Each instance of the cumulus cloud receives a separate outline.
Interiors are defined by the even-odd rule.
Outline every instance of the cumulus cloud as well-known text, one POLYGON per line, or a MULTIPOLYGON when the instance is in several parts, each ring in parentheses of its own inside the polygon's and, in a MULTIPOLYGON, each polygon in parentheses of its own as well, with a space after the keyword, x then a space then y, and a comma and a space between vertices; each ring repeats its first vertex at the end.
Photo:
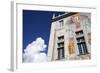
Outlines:
POLYGON ((26 48, 25 50, 24 48, 23 58, 23 62, 43 62, 47 61, 47 57, 45 52, 44 52, 47 46, 45 43, 45 41, 40 37, 39 36, 36 40, 29 44, 28 45, 26 48))

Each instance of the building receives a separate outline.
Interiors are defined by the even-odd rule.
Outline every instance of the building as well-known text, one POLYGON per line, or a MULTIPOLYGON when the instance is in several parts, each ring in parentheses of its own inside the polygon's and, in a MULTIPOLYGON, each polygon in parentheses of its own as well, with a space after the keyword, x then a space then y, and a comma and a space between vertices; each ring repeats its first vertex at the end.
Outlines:
POLYGON ((49 40, 48 53, 48 59, 49 61, 62 60, 78 60, 91 59, 91 14, 89 13, 69 12, 67 13, 65 13, 61 15, 55 17, 55 15, 53 15, 51 26, 50 36, 49 40))

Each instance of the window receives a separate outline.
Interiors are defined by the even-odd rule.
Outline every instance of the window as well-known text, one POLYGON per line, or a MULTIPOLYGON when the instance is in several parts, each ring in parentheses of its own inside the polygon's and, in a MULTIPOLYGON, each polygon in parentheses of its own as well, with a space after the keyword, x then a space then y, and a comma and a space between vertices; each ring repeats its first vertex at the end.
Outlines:
POLYGON ((80 29, 80 31, 75 32, 77 36, 76 38, 79 51, 80 56, 81 55, 84 54, 88 54, 87 46, 85 40, 85 38, 83 34, 84 34, 82 29, 81 31, 80 29))
POLYGON ((79 53, 80 55, 84 54, 88 54, 88 52, 87 47, 85 42, 81 42, 83 43, 77 43, 79 49, 79 53))
POLYGON ((59 20, 60 27, 63 27, 64 23, 62 19, 60 22, 59 20))
POLYGON ((59 35, 57 45, 59 46, 57 47, 58 53, 58 59, 57 57, 58 60, 63 59, 64 59, 64 36, 60 36, 59 35))
POLYGON ((58 41, 61 42, 59 41, 64 41, 64 36, 60 36, 59 38, 58 36, 58 41))
POLYGON ((64 57, 64 47, 60 48, 58 48, 58 60, 65 58, 64 57))

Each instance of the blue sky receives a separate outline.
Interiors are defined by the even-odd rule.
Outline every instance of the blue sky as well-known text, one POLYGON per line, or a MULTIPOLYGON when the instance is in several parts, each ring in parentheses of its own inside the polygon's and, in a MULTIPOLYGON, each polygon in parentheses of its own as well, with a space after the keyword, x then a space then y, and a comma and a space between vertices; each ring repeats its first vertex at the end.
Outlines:
POLYGON ((57 12, 45 11, 41 11, 27 10, 23 10, 23 49, 25 49, 27 45, 33 41, 35 41, 37 37, 41 37, 45 40, 45 44, 47 45, 46 51, 45 51, 47 54, 47 51, 49 39, 51 26, 51 20, 54 12, 56 15, 62 14, 65 12, 57 12))

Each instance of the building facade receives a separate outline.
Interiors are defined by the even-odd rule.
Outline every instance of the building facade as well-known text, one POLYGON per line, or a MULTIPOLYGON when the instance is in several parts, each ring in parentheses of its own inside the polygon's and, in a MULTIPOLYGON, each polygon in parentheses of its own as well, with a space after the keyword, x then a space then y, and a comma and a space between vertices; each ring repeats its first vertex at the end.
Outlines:
POLYGON ((64 60, 76 60, 91 59, 91 14, 89 13, 84 13, 72 12, 68 12, 70 13, 65 13, 61 15, 55 17, 53 14, 53 16, 51 26, 50 36, 49 40, 48 53, 48 61, 64 60))

